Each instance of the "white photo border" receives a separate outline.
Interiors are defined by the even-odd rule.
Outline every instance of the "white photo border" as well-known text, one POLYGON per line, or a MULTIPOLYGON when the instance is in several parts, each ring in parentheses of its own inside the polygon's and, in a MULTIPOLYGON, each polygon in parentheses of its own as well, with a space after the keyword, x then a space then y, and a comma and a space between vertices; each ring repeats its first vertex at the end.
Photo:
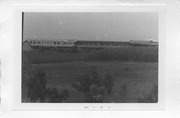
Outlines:
POLYGON ((11 61, 14 64, 8 67, 12 69, 11 70, 7 81, 8 83, 8 94, 3 101, 10 108, 14 111, 48 111, 71 110, 126 110, 164 110, 165 106, 165 46, 165 33, 165 24, 166 20, 165 15, 165 5, 161 4, 148 5, 146 4, 139 4, 134 5, 130 4, 109 4, 107 5, 99 4, 95 5, 47 5, 43 6, 37 5, 38 6, 24 5, 17 5, 13 7, 13 12, 15 20, 13 22, 14 27, 12 33, 14 38, 10 41, 13 46, 13 53, 11 61), (158 51, 159 56, 158 67, 158 103, 21 103, 21 82, 22 60, 22 12, 157 12, 159 15, 159 47, 158 51))

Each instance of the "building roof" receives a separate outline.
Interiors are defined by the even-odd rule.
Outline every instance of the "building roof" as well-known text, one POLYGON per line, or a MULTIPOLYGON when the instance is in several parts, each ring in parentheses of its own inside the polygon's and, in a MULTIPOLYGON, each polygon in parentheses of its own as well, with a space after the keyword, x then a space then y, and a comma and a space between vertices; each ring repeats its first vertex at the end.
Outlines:
POLYGON ((27 46, 32 49, 33 49, 33 47, 28 41, 24 41, 22 45, 23 46, 23 50, 28 50, 26 49, 27 47, 27 46), (25 48, 25 46, 26 46, 26 47, 25 48))

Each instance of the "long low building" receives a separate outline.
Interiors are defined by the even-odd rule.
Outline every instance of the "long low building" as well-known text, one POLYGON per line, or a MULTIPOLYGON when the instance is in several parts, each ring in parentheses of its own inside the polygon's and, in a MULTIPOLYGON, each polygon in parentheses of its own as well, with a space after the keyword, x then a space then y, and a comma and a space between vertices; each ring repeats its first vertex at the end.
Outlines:
POLYGON ((71 47, 75 46, 75 40, 73 39, 69 39, 67 40, 59 40, 61 41, 56 40, 52 41, 53 40, 27 40, 31 46, 38 47, 71 47))
POLYGON ((130 40, 130 44, 132 45, 139 46, 158 46, 158 42, 156 42, 152 40, 130 40))
POLYGON ((22 46, 27 48, 25 49, 24 49, 25 51, 28 47, 29 49, 33 48, 37 48, 35 49, 41 48, 39 49, 48 48, 83 48, 100 49, 115 48, 119 48, 123 46, 158 46, 158 42, 157 42, 150 40, 151 41, 147 40, 145 41, 139 40, 123 41, 95 41, 79 40, 72 39, 68 39, 66 40, 53 40, 55 41, 49 40, 27 40, 22 44, 25 46, 22 46))
POLYGON ((118 41, 76 41, 76 47, 79 48, 118 48, 122 46, 129 46, 130 44, 130 42, 120 41, 122 42, 118 41))

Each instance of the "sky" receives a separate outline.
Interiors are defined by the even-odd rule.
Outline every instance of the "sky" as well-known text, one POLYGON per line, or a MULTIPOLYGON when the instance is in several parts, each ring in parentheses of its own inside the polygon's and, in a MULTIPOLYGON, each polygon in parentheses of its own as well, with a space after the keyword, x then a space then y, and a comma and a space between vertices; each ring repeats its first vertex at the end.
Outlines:
POLYGON ((33 39, 38 40, 62 40, 66 39, 87 40, 110 41, 118 41, 141 40, 147 40, 152 39, 158 42, 158 14, 154 12, 33 12, 25 12, 24 15, 23 38, 23 40, 33 39))

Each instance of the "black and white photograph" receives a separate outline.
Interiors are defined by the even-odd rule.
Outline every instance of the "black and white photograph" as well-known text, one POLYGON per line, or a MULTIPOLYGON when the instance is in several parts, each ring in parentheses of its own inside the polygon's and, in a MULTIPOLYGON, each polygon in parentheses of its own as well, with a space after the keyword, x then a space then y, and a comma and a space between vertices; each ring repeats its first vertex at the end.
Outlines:
POLYGON ((24 103, 158 103, 158 68, 159 26, 158 12, 22 12, 22 50, 21 87, 21 102, 24 103))

